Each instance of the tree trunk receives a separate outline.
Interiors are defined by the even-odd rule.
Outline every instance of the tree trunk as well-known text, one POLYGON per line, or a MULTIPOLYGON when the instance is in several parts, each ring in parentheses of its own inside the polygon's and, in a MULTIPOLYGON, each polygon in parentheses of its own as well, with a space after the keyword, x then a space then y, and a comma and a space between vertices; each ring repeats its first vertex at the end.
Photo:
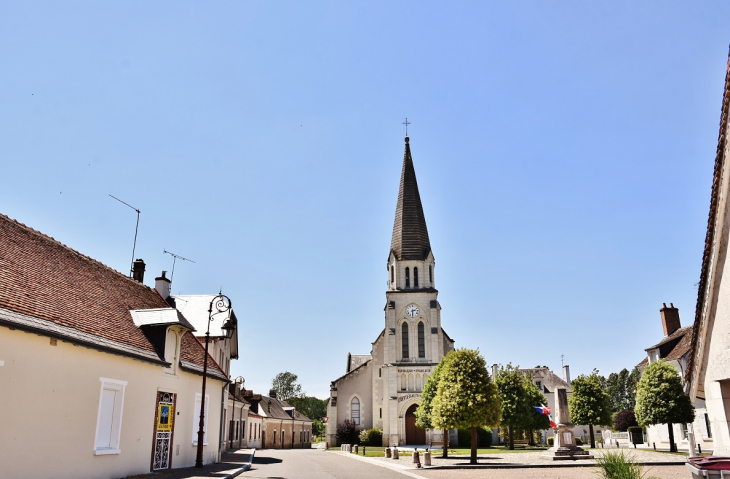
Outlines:
POLYGON ((510 450, 514 450, 514 438, 513 429, 511 425, 509 425, 508 428, 508 432, 509 448, 510 450))
POLYGON ((533 431, 531 428, 529 431, 529 445, 531 446, 535 446, 534 435, 533 431))
POLYGON ((443 431, 443 443, 442 458, 447 458, 448 456, 449 436, 449 432, 446 428, 443 431))
POLYGON ((672 423, 667 423, 668 429, 670 448, 670 452, 676 452, 676 447, 674 442, 673 425, 672 423))
POLYGON ((471 453, 470 464, 477 464, 477 451, 478 439, 477 430, 476 426, 471 426, 471 453))
POLYGON ((591 424, 589 425, 590 441, 590 446, 591 448, 595 448, 595 442, 593 425, 591 424))

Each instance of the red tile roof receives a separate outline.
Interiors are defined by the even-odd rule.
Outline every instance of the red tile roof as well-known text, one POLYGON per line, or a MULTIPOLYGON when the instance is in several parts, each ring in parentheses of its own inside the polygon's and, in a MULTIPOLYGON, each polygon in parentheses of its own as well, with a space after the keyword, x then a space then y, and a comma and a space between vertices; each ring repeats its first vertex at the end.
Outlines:
MULTIPOLYGON (((156 349, 133 321, 129 309, 169 308, 168 304, 156 291, 96 261, 29 227, 0 214, 0 308, 43 320, 62 327, 65 331, 72 330, 154 353, 156 349)), ((203 350, 199 342, 193 338, 194 342, 183 340, 183 357, 202 366, 203 350)), ((216 364, 211 357, 208 364, 216 364)))

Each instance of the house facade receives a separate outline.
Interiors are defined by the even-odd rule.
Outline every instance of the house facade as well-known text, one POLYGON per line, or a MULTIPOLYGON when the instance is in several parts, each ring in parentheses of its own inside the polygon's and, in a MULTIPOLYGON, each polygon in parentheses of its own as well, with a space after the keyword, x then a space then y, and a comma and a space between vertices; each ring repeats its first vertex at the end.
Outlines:
POLYGON ((269 396, 248 394, 245 398, 251 403, 250 410, 250 419, 253 430, 253 439, 247 447, 255 447, 279 449, 290 449, 311 448, 312 435, 312 420, 302 414, 285 401, 277 399, 275 390, 271 390, 269 396))
MULTIPOLYGON (((3 458, 2 477, 29 477, 29 465, 35 477, 75 478, 80 477, 115 478, 158 470, 194 465, 196 456, 204 349, 192 334, 193 326, 153 289, 143 284, 144 263, 135 262, 135 280, 75 251, 57 241, 0 214, 0 398, 1 447, 3 458), (43 460, 38 460, 38 451, 42 451, 43 460)), ((218 437, 227 384, 226 374, 209 358, 204 424, 204 463, 216 462, 220 451, 218 437)))
MULTIPOLYGON (((442 431, 426 431, 416 427, 415 411, 419 404, 422 390, 428 377, 444 355, 454 349, 454 342, 441 327, 441 308, 436 287, 435 260, 432 252, 414 169, 408 137, 407 136, 391 245, 386 265, 388 285, 384 310, 384 328, 371 345, 370 355, 348 355, 345 374, 331 382, 328 405, 327 440, 335 445, 337 425, 345 420, 353 421, 358 429, 378 428, 383 430, 383 445, 423 445, 444 440, 442 431)), ((457 444, 456 431, 452 431, 450 443, 457 444)))

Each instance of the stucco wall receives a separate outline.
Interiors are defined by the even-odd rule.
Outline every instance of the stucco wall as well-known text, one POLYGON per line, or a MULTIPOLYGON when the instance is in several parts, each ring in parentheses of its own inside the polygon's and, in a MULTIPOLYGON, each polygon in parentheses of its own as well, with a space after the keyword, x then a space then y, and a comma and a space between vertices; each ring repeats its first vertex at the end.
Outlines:
MULTIPOLYGON (((173 468, 194 465, 196 448, 191 442, 199 411, 194 411, 195 395, 200 392, 202 377, 181 371, 177 377, 164 374, 162 367, 124 357, 72 345, 59 340, 53 347, 49 338, 2 327, 0 331, 0 359, 4 364, 0 369, 0 448, 3 458, 0 477, 15 478, 36 477, 73 478, 85 477, 116 478, 150 471, 154 429, 156 395, 158 390, 177 393, 177 401, 171 457, 173 468), (101 387, 100 377, 127 382, 123 405, 119 454, 95 455, 94 448, 101 387)), ((204 450, 204 460, 208 464, 217 458, 222 381, 209 378, 207 392, 209 399, 208 445, 204 450)))

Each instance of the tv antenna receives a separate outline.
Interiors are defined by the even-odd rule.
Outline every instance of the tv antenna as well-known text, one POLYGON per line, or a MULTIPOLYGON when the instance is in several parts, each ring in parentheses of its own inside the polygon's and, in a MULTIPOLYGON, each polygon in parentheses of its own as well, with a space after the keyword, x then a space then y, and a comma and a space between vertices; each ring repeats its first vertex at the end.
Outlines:
POLYGON ((564 367, 564 355, 561 355, 561 368, 564 367))
POLYGON ((133 248, 132 258, 130 270, 130 277, 134 276, 133 275, 134 265, 134 259, 136 247, 136 243, 138 231, 139 220, 140 214, 140 210, 136 208, 116 197, 110 194, 109 196, 136 211, 137 215, 137 220, 136 224, 134 241, 133 248))
POLYGON ((173 265, 171 274, 170 283, 172 283, 172 280, 174 276, 174 272, 176 259, 179 259, 193 263, 195 263, 195 261, 186 258, 163 249, 163 253, 171 255, 174 259, 173 260, 173 265))

